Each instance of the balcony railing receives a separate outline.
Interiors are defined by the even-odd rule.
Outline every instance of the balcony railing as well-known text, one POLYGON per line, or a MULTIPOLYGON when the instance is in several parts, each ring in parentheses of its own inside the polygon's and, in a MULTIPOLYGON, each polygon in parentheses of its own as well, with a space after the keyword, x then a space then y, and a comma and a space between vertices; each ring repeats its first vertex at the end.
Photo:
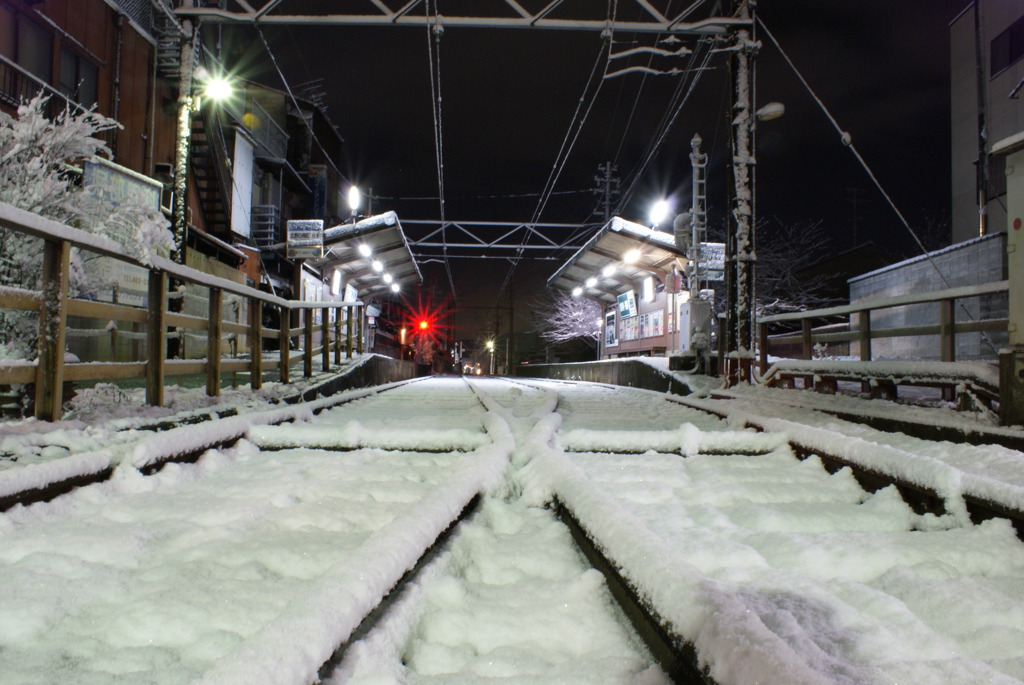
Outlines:
MULTIPOLYGON (((77 111, 87 112, 88 108, 76 102, 6 57, 0 55, 0 101, 13 107, 19 106, 22 102, 30 100, 42 90, 50 96, 44 113, 51 121, 67 108, 77 111)), ((117 132, 115 128, 97 133, 95 137, 103 141, 111 148, 117 132)))

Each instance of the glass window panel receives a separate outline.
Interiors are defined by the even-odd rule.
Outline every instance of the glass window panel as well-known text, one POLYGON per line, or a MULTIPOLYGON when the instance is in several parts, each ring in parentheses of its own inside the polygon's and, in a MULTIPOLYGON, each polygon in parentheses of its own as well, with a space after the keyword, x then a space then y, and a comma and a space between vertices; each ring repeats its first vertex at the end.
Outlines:
POLYGON ((19 17, 18 51, 17 62, 28 71, 49 83, 52 76, 52 36, 42 28, 23 17, 19 17))

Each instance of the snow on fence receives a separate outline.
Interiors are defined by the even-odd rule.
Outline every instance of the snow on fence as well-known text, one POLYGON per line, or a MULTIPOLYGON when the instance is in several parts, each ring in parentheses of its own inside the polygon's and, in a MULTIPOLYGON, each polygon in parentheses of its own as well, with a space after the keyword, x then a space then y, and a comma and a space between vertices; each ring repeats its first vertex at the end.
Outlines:
POLYGON ((122 248, 112 241, 0 202, 0 226, 44 241, 44 258, 39 291, 0 285, 0 309, 39 313, 37 360, 0 361, 0 385, 34 384, 35 417, 55 421, 61 417, 64 382, 135 378, 146 378, 147 404, 163 405, 166 375, 205 373, 207 394, 219 396, 221 372, 249 372, 253 389, 261 387, 263 370, 263 340, 276 338, 280 351, 278 366, 281 382, 289 383, 290 349, 293 339, 302 338, 304 377, 312 376, 315 357, 319 356, 323 370, 330 370, 332 349, 335 365, 341 364, 343 346, 348 357, 362 353, 363 302, 293 302, 156 256, 147 264, 125 255, 122 248), (148 298, 144 307, 74 298, 70 290, 71 250, 83 250, 148 270, 148 298), (126 362, 84 362, 68 359, 65 353, 69 316, 145 326, 146 361, 126 362), (170 284, 192 284, 209 290, 207 317, 179 313, 167 305, 177 294, 170 292, 170 284), (187 335, 189 331, 205 332, 206 356, 200 359, 167 359, 167 338, 187 335), (224 320, 223 304, 225 293, 248 301, 249 322, 224 320), (248 358, 224 358, 225 336, 245 336, 249 350, 248 358), (280 318, 280 329, 263 327, 263 307, 274 308, 280 318), (291 326, 293 312, 300 321, 297 328, 291 326), (317 326, 321 343, 313 345, 317 326), (331 309, 342 310, 331 322, 331 309), (320 323, 316 325, 314 311, 320 310, 320 323))
POLYGON ((959 300, 1008 292, 1010 282, 1003 281, 862 301, 843 306, 758 317, 760 374, 762 381, 770 385, 779 382, 792 384, 794 378, 803 377, 806 388, 811 382, 820 389, 834 391, 836 380, 861 381, 865 392, 880 396, 895 397, 897 385, 927 385, 943 388, 944 399, 956 399, 962 408, 972 408, 980 401, 987 406, 1000 399, 1000 384, 997 370, 986 362, 955 363, 956 334, 980 332, 1007 332, 1008 318, 991 318, 957 322, 955 314, 959 300), (939 360, 932 362, 881 362, 872 360, 872 340, 891 337, 939 335, 939 360), (936 324, 880 328, 872 325, 872 312, 899 307, 935 303, 938 307, 936 324), (812 360, 815 347, 830 343, 855 343, 859 345, 860 361, 812 360), (787 360, 768 365, 770 346, 795 345, 801 349, 800 361, 787 360), (837 331, 834 325, 820 329, 812 328, 812 321, 856 315, 856 319, 837 331), (795 333, 769 336, 770 325, 798 321, 802 329, 795 333))
POLYGON ((815 343, 859 342, 861 361, 872 360, 871 340, 888 337, 940 335, 940 360, 946 362, 954 361, 955 338, 958 333, 979 332, 1006 332, 1008 323, 1006 318, 981 319, 963 322, 955 322, 955 308, 958 300, 1009 291, 1009 282, 1004 280, 985 284, 957 287, 936 291, 909 294, 858 302, 848 305, 758 317, 761 374, 766 373, 768 368, 769 341, 768 334, 770 325, 786 322, 800 322, 800 333, 772 337, 771 343, 800 343, 803 359, 812 359, 815 343), (938 324, 891 328, 872 328, 871 315, 873 311, 923 303, 938 303, 938 324), (857 315, 856 329, 837 332, 831 331, 817 332, 812 329, 812 322, 838 316, 857 315))

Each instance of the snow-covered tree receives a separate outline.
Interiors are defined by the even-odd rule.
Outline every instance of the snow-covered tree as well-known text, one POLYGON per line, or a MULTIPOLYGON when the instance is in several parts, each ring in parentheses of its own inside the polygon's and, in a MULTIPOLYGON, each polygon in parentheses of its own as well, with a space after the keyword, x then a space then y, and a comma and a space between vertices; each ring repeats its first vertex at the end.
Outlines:
MULTIPOLYGON (((0 111, 0 201, 81 229, 112 238, 118 236, 126 254, 146 263, 155 254, 168 251, 174 242, 166 220, 157 210, 130 203, 111 204, 79 185, 69 165, 94 156, 109 156, 108 147, 95 135, 120 126, 116 121, 89 110, 66 109, 51 120, 44 114, 49 97, 41 94, 20 105, 15 118, 0 111)), ((38 290, 42 261, 42 242, 18 232, 0 228, 0 285, 38 290)), ((0 312, 0 340, 8 357, 31 358, 35 352, 35 327, 33 315, 20 312, 0 312)), ((89 287, 80 256, 73 255, 72 287, 80 291, 89 287)))
POLYGON ((598 322, 602 315, 601 307, 597 302, 583 297, 575 297, 560 292, 549 302, 536 308, 537 329, 543 339, 552 343, 560 343, 580 339, 592 343, 598 339, 599 333, 598 322))

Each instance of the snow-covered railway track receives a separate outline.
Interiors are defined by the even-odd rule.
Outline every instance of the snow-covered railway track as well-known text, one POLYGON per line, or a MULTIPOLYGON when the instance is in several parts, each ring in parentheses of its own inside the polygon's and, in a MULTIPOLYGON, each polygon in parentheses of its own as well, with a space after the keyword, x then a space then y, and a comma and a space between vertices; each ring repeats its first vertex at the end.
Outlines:
MULTIPOLYGON (((4 578, 4 601, 0 609, 0 680, 6 683, 111 682, 309 683, 317 670, 401 578, 481 493, 496 485, 504 472, 513 443, 501 423, 492 420, 463 381, 451 381, 426 391, 377 393, 344 406, 315 405, 292 417, 309 419, 286 426, 249 426, 251 440, 238 438, 233 427, 208 427, 206 431, 236 444, 207 452, 194 464, 169 463, 147 478, 137 469, 117 468, 109 480, 41 505, 14 508, 0 519, 0 573, 4 578), (324 432, 345 438, 342 451, 301 446, 324 432), (275 450, 259 450, 258 440, 272 441, 275 450), (404 433, 408 449, 395 449, 404 433), (284 450, 290 434, 295 445, 284 450)), ((190 446, 183 436, 177 442, 176 454, 187 454, 190 446)))
POLYGON ((0 516, 0 570, 6 593, 0 608, 0 680, 17 684, 64 681, 298 685, 314 682, 474 683, 485 679, 537 683, 834 683, 1019 683, 1024 681, 1024 587, 1024 548, 1003 520, 974 525, 962 512, 916 514, 892 487, 869 493, 845 470, 830 474, 817 456, 795 454, 789 433, 755 430, 647 391, 587 384, 440 378, 296 416, 291 425, 251 425, 236 446, 211 452, 192 465, 169 464, 148 478, 135 469, 118 469, 108 482, 0 516), (616 612, 601 573, 630 618, 616 612))
POLYGON ((170 463, 193 463, 208 450, 228 447, 244 436, 253 427, 291 422, 319 414, 326 409, 404 385, 409 381, 345 392, 318 400, 288 405, 279 409, 243 415, 232 415, 198 422, 191 421, 174 429, 162 425, 160 431, 129 443, 120 443, 108 448, 73 454, 64 458, 0 471, 0 513, 18 505, 24 506, 48 501, 81 487, 103 482, 110 478, 118 467, 137 470, 144 475, 151 475, 170 463))

